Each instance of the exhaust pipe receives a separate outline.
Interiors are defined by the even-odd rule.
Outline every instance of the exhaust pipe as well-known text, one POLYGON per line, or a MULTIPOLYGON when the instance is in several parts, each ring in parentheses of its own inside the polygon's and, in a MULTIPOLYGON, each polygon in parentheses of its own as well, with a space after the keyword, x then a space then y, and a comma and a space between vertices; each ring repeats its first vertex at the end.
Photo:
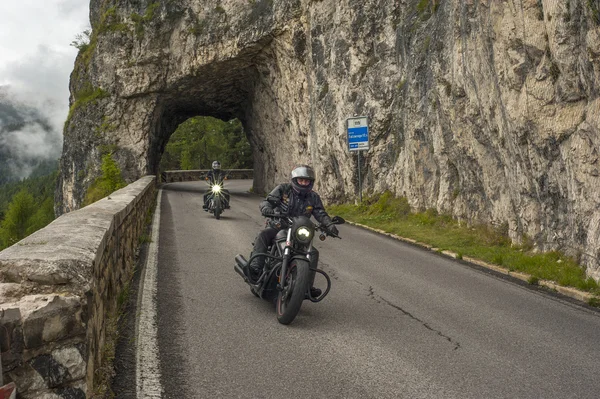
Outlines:
POLYGON ((234 270, 243 278, 245 282, 248 282, 248 279, 243 270, 247 265, 247 262, 244 257, 240 254, 239 254, 235 256, 236 265, 234 265, 234 270))
POLYGON ((234 264, 234 269, 244 280, 244 281, 248 282, 248 278, 247 277, 244 273, 240 266, 236 264, 235 266, 234 264))
POLYGON ((247 260, 245 259, 243 255, 239 254, 237 256, 236 254, 235 260, 236 262, 242 269, 246 267, 248 264, 247 260))

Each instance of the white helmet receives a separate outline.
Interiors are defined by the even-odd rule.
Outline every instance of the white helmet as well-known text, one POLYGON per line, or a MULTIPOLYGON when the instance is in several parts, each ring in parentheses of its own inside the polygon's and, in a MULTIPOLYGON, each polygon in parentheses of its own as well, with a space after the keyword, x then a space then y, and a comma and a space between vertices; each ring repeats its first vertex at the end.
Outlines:
POLYGON ((212 169, 215 170, 220 170, 221 166, 219 162, 217 161, 213 161, 212 165, 212 169))
POLYGON ((291 175, 291 181, 292 187, 296 192, 304 194, 312 191, 315 179, 315 173, 312 167, 305 165, 299 165, 292 170, 291 175), (300 185, 297 180, 298 178, 309 180, 311 182, 306 186, 300 185))

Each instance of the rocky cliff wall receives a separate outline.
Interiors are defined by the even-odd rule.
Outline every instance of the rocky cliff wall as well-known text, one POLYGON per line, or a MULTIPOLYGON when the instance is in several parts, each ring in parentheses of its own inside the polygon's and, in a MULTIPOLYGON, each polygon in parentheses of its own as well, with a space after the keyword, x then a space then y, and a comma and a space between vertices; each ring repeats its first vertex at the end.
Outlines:
POLYGON ((366 193, 387 190, 406 196, 415 208, 436 208, 468 222, 487 222, 503 227, 517 243, 526 234, 542 249, 559 248, 579 257, 594 278, 600 278, 600 184, 598 154, 600 143, 600 5, 598 0, 220 0, 174 0, 159 2, 136 0, 91 0, 91 15, 94 31, 89 48, 79 55, 71 80, 72 112, 66 124, 59 196, 62 213, 77 208, 99 168, 101 152, 111 150, 130 181, 148 172, 154 173, 167 140, 178 124, 193 115, 209 115, 226 119, 236 117, 242 121, 254 149, 255 190, 264 191, 286 178, 292 165, 305 161, 315 166, 319 179, 316 187, 329 202, 357 198, 357 157, 346 150, 345 119, 357 115, 369 116, 372 148, 364 156, 362 175, 366 193))

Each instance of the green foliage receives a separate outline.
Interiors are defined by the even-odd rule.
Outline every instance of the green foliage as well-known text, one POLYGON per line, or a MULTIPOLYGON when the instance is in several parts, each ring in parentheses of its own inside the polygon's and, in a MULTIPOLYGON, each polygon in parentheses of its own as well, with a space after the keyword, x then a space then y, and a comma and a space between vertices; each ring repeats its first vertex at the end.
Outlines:
POLYGON ((161 159, 160 171, 171 170, 209 169, 214 160, 219 160, 225 169, 248 168, 252 166, 252 154, 250 145, 247 140, 240 121, 236 119, 226 122, 210 117, 194 117, 181 124, 170 138, 161 159))
POLYGON ((54 219, 54 190, 56 182, 57 172, 55 171, 48 175, 29 178, 17 183, 12 183, 1 186, 0 193, 0 250, 12 245, 39 229, 44 227, 54 219))
POLYGON ((426 20, 430 18, 438 9, 440 5, 441 1, 439 0, 419 0, 416 6, 416 9, 421 19, 422 20, 426 20))
POLYGON ((592 20, 596 25, 600 25, 600 5, 597 0, 587 0, 587 6, 590 11, 592 20))
POLYGON ((70 45, 78 49, 80 53, 86 52, 90 45, 91 33, 91 29, 87 29, 83 31, 83 32, 76 35, 75 40, 72 41, 70 45))
POLYGON ((532 285, 538 285, 539 283, 539 278, 535 276, 530 276, 528 279, 528 283, 532 285))
MULTIPOLYGON (((100 35, 109 32, 124 32, 128 31, 127 25, 121 21, 117 13, 117 6, 114 6, 107 9, 102 15, 97 25, 96 24, 92 30, 84 30, 83 33, 76 35, 76 39, 70 44, 78 49, 84 69, 87 68, 97 45, 98 37, 100 35)), ((76 65, 76 69, 81 65, 82 64, 76 65)))
POLYGON ((366 197, 362 204, 358 207, 364 212, 380 220, 388 220, 405 217, 411 212, 411 209, 406 198, 402 197, 397 199, 391 192, 386 190, 384 193, 366 197))
POLYGON ((90 84, 85 86, 79 91, 75 93, 75 100, 71 106, 65 123, 65 129, 69 124, 72 116, 76 109, 86 106, 90 104, 94 104, 101 99, 109 96, 109 93, 101 88, 95 88, 90 84))
POLYGON ((28 222, 30 217, 35 211, 35 202, 33 196, 26 190, 20 190, 14 197, 8 207, 8 210, 0 227, 0 239, 5 247, 10 246, 25 237, 29 226, 28 222))
POLYGON ((189 32, 197 36, 199 36, 203 34, 207 26, 207 24, 206 20, 202 19, 195 21, 191 28, 189 28, 189 32))
POLYGON ((138 239, 139 244, 149 243, 152 242, 150 235, 143 233, 145 234, 141 234, 138 239))
POLYGON ((108 153, 104 155, 103 154, 101 167, 102 171, 102 175, 96 179, 88 189, 82 206, 86 206, 103 198, 115 191, 125 186, 126 184, 122 177, 121 172, 117 164, 114 160, 111 153, 108 153))
POLYGON ((140 15, 136 13, 131 13, 131 18, 135 25, 135 32, 138 37, 142 36, 144 32, 144 25, 152 20, 154 17, 156 9, 160 6, 160 2, 154 2, 149 5, 144 14, 145 15, 140 15))
POLYGON ((95 130, 96 136, 101 137, 106 133, 115 131, 117 127, 116 125, 112 124, 104 117, 102 122, 101 125, 97 126, 95 130))
POLYGON ((57 170, 57 164, 55 160, 50 163, 42 163, 34 169, 30 177, 18 182, 12 182, 0 185, 0 221, 3 219, 9 204, 13 198, 19 191, 26 190, 34 196, 36 203, 41 204, 47 198, 53 198, 56 184, 57 170))
POLYGON ((405 198, 396 198, 388 192, 368 198, 360 205, 346 204, 330 206, 328 210, 330 214, 336 214, 350 220, 420 242, 442 250, 447 250, 458 254, 457 259, 466 256, 499 265, 511 271, 520 271, 530 275, 530 283, 535 284, 541 280, 549 280, 563 286, 569 286, 600 295, 600 286, 592 279, 586 277, 585 271, 575 260, 555 251, 543 253, 534 252, 530 240, 525 238, 522 246, 513 245, 508 236, 508 223, 503 223, 498 226, 489 226, 485 225, 467 226, 456 221, 448 215, 439 214, 435 209, 412 213, 405 198))
POLYGON ((117 13, 117 6, 114 6, 107 9, 102 16, 99 23, 98 28, 98 34, 102 34, 108 32, 124 32, 128 30, 127 25, 121 21, 117 13))

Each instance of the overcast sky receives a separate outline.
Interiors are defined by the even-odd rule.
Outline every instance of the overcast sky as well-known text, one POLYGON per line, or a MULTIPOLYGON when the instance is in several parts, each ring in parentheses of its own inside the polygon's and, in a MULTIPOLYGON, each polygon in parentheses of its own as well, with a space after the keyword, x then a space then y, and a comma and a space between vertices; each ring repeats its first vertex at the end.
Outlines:
MULTIPOLYGON (((70 45, 77 35, 89 28, 89 0, 0 0, 0 85, 9 85, 11 99, 39 108, 55 128, 57 135, 62 135, 62 125, 68 113, 68 82, 78 50, 70 45)), ((19 137, 31 136, 35 132, 27 132, 19 137)))

